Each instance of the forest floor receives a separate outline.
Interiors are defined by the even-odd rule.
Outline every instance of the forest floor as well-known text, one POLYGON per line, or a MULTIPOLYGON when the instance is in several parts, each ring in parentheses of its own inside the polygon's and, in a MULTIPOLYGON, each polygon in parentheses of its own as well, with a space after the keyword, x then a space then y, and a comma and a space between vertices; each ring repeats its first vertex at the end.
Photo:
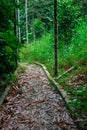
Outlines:
POLYGON ((76 126, 75 126, 74 122, 70 116, 69 112, 67 111, 63 102, 59 94, 56 94, 54 90, 52 89, 52 85, 51 85, 42 68, 41 68, 36 65, 28 65, 27 68, 26 72, 22 74, 19 74, 18 78, 18 82, 15 87, 14 84, 8 95, 3 105, 1 106, 0 111, 0 130, 77 130, 76 126))

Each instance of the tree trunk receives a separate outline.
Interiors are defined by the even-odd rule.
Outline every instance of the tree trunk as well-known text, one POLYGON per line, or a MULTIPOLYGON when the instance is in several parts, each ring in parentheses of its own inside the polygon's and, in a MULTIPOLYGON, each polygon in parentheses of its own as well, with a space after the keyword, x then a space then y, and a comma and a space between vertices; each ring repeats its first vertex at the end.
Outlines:
POLYGON ((54 71, 56 77, 58 74, 58 32, 57 19, 57 0, 54 0, 54 56, 55 64, 54 71))
MULTIPOLYGON (((17 36, 16 27, 16 17, 17 19, 16 14, 16 8, 14 8, 14 32, 15 36, 17 36)), ((16 0, 14 0, 14 3, 16 3, 16 0)))
MULTIPOLYGON (((21 44, 21 36, 20 23, 20 12, 19 7, 17 13, 18 11, 18 35, 19 41, 21 44)), ((17 0, 18 5, 20 2, 21 1, 17 0)))
POLYGON ((27 45, 29 43, 28 34, 28 16, 27 12, 28 14, 27 7, 27 0, 25 0, 25 8, 26 20, 26 35, 27 45))
MULTIPOLYGON (((35 28, 33 24, 33 34, 34 44, 36 39, 35 32, 35 28)), ((35 6, 34 3, 35 5, 34 0, 33 1, 33 23, 34 21, 34 16, 35 10, 35 6)))
MULTIPOLYGON (((14 34, 17 38, 17 27, 16 23, 17 17, 17 11, 15 6, 14 11, 14 34)), ((18 62, 16 56, 15 58, 16 68, 18 64, 18 62)), ((17 46, 15 50, 14 50, 17 55, 18 55, 18 50, 17 46)), ((14 0, 14 4, 15 3, 18 1, 14 0)))

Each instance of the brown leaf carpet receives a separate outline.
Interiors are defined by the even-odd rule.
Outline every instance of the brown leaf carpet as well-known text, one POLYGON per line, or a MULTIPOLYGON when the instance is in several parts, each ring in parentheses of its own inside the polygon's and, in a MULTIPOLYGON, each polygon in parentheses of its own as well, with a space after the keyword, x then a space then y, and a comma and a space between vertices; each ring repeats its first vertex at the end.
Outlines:
POLYGON ((9 94, 7 97, 7 102, 3 104, 3 105, 0 109, 0 130, 77 130, 69 114, 66 109, 60 96, 61 95, 56 94, 54 90, 52 90, 50 83, 47 78, 42 68, 41 68, 36 65, 29 65, 25 73, 19 75, 18 86, 19 87, 22 89, 23 93, 15 92, 14 91, 9 93, 9 94))

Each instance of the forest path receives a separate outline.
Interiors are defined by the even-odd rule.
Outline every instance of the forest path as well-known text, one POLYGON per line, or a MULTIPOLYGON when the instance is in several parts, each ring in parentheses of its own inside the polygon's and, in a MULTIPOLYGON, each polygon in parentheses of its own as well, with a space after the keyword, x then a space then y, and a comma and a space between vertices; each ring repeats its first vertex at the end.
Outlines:
POLYGON ((0 130, 77 130, 71 118, 64 105, 60 96, 61 95, 56 94, 55 91, 51 89, 51 85, 42 68, 37 66, 38 65, 29 65, 27 68, 27 70, 24 74, 20 74, 19 77, 18 86, 22 88, 25 91, 21 94, 12 92, 11 91, 7 97, 7 101, 0 109, 0 130))

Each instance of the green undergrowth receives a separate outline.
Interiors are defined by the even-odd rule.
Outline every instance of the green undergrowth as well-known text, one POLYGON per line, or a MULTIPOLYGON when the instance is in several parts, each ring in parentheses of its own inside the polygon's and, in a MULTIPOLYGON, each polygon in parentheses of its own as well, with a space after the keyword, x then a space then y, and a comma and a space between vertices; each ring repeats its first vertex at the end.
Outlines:
POLYGON ((2 95, 5 90, 5 88, 0 88, 0 97, 2 95))
MULTIPOLYGON (((2 80, 1 78, 0 81, 0 98, 2 96, 5 90, 9 83, 10 85, 15 84, 18 82, 18 74, 24 73, 26 70, 26 65, 24 64, 18 64, 18 66, 15 72, 13 73, 15 74, 11 73, 8 75, 4 75, 2 80)), ((19 89, 19 90, 21 94, 21 89, 19 89)))
POLYGON ((31 43, 28 45, 24 45, 24 46, 20 51, 20 61, 22 62, 26 62, 30 64, 34 64, 35 61, 41 62, 41 63, 45 64, 48 69, 51 73, 52 75, 53 73, 53 68, 54 70, 53 66, 54 60, 53 61, 54 57, 53 51, 54 47, 53 42, 53 38, 52 34, 46 34, 48 35, 44 35, 41 39, 37 40, 36 41, 31 43))
POLYGON ((25 71, 25 67, 22 65, 18 65, 18 66, 15 72, 13 73, 7 74, 9 75, 5 74, 7 75, 4 74, 2 78, 0 78, 0 98, 2 96, 5 91, 5 90, 8 86, 8 85, 12 86, 12 85, 17 83, 18 81, 18 74, 26 72, 25 71))
POLYGON ((11 73, 8 75, 4 75, 3 79, 0 79, 0 97, 2 95, 9 83, 9 85, 10 85, 15 82, 17 82, 17 76, 15 74, 11 73))
MULTIPOLYGON (((59 75, 61 74, 72 66, 76 65, 77 64, 78 66, 86 64, 87 58, 87 46, 86 42, 87 38, 87 32, 86 34, 87 29, 87 25, 86 23, 82 23, 81 27, 76 26, 76 33, 73 37, 70 44, 66 44, 59 42, 58 59, 58 71, 59 75)), ((45 35, 41 38, 35 41, 36 42, 32 42, 29 44, 24 46, 20 51, 20 61, 22 62, 26 62, 30 64, 35 63, 33 62, 38 61, 44 64, 45 64, 49 71, 50 71, 51 75, 53 75, 54 67, 54 47, 53 36, 52 34, 49 34, 45 35)))
POLYGON ((67 90, 68 96, 70 98, 71 102, 69 104, 73 109, 73 115, 74 113, 77 117, 82 118, 86 118, 87 110, 87 67, 84 65, 83 67, 80 63, 80 66, 78 66, 70 72, 68 73, 63 76, 59 80, 55 80, 60 84, 61 84, 61 85, 66 92, 67 90))
POLYGON ((15 72, 16 76, 19 74, 24 73, 26 70, 26 66, 28 65, 21 63, 23 64, 19 63, 17 68, 15 72))
MULTIPOLYGON (((85 22, 81 22, 75 29, 75 35, 74 33, 71 41, 69 44, 59 41, 58 56, 58 75, 61 75, 71 67, 74 66, 76 66, 73 70, 68 73, 58 80, 57 80, 69 94, 70 95, 72 100, 71 105, 75 108, 76 108, 75 113, 77 110, 77 113, 81 112, 81 109, 83 113, 87 112, 85 110, 87 102, 85 102, 86 100, 87 95, 87 91, 84 93, 82 89, 83 87, 84 89, 84 85, 87 86, 87 79, 85 79, 87 77, 86 72, 87 74, 87 32, 87 23, 85 22), (82 79, 79 76, 83 75, 84 79, 82 79), (78 91, 81 91, 80 95, 79 97, 78 91), (78 83, 81 81, 79 80, 82 80, 82 83, 78 83), (69 91, 71 91, 74 93, 69 93, 69 91), (71 80, 74 78, 75 78, 74 81, 71 80), (71 85, 68 83, 71 82, 71 85), (79 102, 79 106, 78 104, 77 102, 79 102), (78 80, 75 81, 75 79, 76 79, 78 80), (77 103, 77 107, 74 106, 76 106, 77 103), (79 89, 74 89, 77 88, 79 89), (74 99, 74 104, 73 102, 74 99), (85 95, 85 99, 84 97, 85 95), (81 90, 80 89, 81 87, 81 90), (85 103, 82 103, 83 102, 85 103)), ((47 68, 53 77, 54 75, 54 47, 53 36, 51 33, 45 35, 41 38, 37 40, 36 41, 24 46, 20 51, 20 61, 22 62, 26 62, 30 64, 32 64, 36 61, 43 63, 47 68)))

